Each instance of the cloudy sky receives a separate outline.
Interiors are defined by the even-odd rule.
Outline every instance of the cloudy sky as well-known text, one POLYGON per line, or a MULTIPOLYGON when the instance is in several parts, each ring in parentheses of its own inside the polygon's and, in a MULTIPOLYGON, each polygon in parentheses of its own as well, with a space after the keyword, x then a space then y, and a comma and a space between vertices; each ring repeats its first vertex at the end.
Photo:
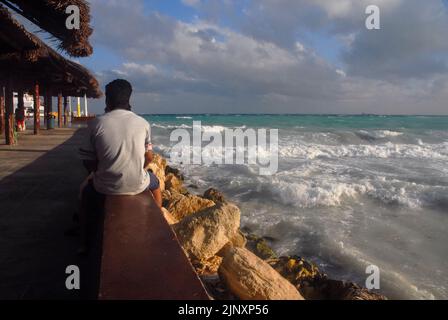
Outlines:
MULTIPOLYGON (((448 114, 448 2, 441 0, 188 0, 90 0, 92 15, 94 56, 77 60, 96 73, 102 85, 116 78, 126 78, 134 85, 133 109, 140 113, 370 113, 393 114, 448 114), (376 4, 381 10, 381 30, 369 30, 365 28, 366 6, 376 4)), ((92 102, 94 111, 100 112, 103 108, 104 100, 92 102)))

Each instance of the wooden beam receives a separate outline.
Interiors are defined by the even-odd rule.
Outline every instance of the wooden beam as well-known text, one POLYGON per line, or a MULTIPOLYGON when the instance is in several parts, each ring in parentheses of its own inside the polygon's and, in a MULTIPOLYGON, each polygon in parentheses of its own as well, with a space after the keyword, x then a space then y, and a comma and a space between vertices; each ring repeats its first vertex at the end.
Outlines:
POLYGON ((25 130, 25 117, 24 98, 24 90, 21 88, 19 88, 17 94, 17 109, 16 120, 15 118, 17 125, 17 131, 20 131, 25 130))
POLYGON ((62 101, 62 95, 60 92, 58 95, 58 127, 61 128, 63 127, 63 118, 62 101))
POLYGON ((19 110, 24 110, 24 101, 23 97, 24 93, 23 89, 18 89, 18 102, 17 106, 19 110))
POLYGON ((68 98, 66 95, 64 98, 64 126, 67 126, 68 124, 68 98))
POLYGON ((37 82, 34 87, 34 93, 33 91, 34 99, 34 133, 35 135, 39 134, 40 126, 40 100, 39 85, 37 82))
MULTIPOLYGON (((164 218, 160 209, 148 190, 138 195, 132 196, 106 196, 105 202, 100 281, 98 299, 103 300, 123 299, 128 300, 209 300, 208 295, 179 243, 175 234, 164 218), (172 266, 176 266, 176 271, 172 272, 172 266)), ((98 215, 99 211, 91 212, 98 215)))
POLYGON ((47 130, 52 129, 54 129, 54 121, 52 121, 52 114, 51 116, 52 110, 52 97, 50 89, 47 88, 46 92, 45 93, 45 100, 46 112, 45 116, 46 120, 46 124, 47 130))
POLYGON ((44 112, 44 118, 43 116, 44 122, 44 127, 47 127, 48 110, 47 100, 47 97, 46 90, 48 90, 44 87, 42 95, 43 96, 44 112))
POLYGON ((0 86, 0 135, 3 134, 3 133, 5 129, 5 102, 4 91, 4 87, 2 86, 0 86))
POLYGON ((9 83, 6 87, 5 94, 5 139, 6 145, 14 145, 15 143, 14 128, 14 121, 13 98, 13 92, 12 87, 9 83))

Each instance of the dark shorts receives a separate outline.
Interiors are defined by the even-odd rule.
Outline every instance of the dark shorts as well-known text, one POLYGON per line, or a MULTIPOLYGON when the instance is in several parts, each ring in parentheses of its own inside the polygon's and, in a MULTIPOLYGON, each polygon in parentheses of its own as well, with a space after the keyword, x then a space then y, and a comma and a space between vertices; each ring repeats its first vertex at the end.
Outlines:
MULTIPOLYGON (((104 204, 105 195, 98 192, 95 188, 93 184, 93 179, 89 179, 87 186, 83 189, 82 194, 82 201, 84 206, 94 207, 94 209, 101 209, 104 204)), ((147 190, 153 191, 159 188, 160 184, 159 180, 155 174, 149 171, 147 173, 150 179, 150 183, 147 188, 147 190)))
POLYGON ((148 174, 150 179, 150 183, 147 189, 148 190, 153 191, 159 188, 160 187, 160 183, 159 180, 155 174, 150 171, 147 171, 148 174))
POLYGON ((104 205, 105 195, 98 192, 96 190, 93 184, 93 179, 89 179, 87 186, 83 189, 81 198, 83 207, 89 211, 95 210, 102 210, 104 205))

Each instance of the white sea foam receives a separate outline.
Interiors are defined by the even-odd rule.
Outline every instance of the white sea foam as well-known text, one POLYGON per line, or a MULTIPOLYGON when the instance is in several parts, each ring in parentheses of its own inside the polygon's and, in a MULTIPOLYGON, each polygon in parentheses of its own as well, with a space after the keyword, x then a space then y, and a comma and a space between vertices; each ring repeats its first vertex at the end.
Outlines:
MULTIPOLYGON (((233 129, 231 130, 238 129, 246 129, 246 126, 229 127, 217 125, 212 125, 210 126, 206 125, 202 125, 201 128, 203 132, 215 132, 220 133, 227 129, 233 129)), ((152 127, 164 129, 192 129, 193 127, 192 125, 184 124, 177 125, 173 125, 165 124, 165 125, 157 123, 153 123, 155 124, 151 124, 152 127)))
POLYGON ((222 132, 227 129, 235 130, 236 129, 242 129, 242 130, 246 129, 246 126, 229 127, 217 125, 210 126, 204 125, 201 126, 203 132, 222 132))
POLYGON ((301 208, 328 207, 337 207, 344 204, 349 205, 363 196, 390 205, 398 205, 414 209, 436 206, 440 203, 448 203, 448 186, 431 186, 387 178, 383 176, 378 176, 355 181, 348 178, 335 178, 324 173, 319 176, 304 177, 304 175, 312 173, 314 169, 307 169, 310 171, 303 170, 301 175, 296 174, 292 171, 284 172, 264 182, 273 195, 273 199, 277 200, 286 205, 291 205, 301 208))
POLYGON ((391 137, 395 137, 403 135, 403 132, 394 131, 388 130, 376 130, 372 131, 360 130, 359 133, 361 136, 368 137, 372 139, 383 138, 391 137))
POLYGON ((224 126, 212 126, 202 125, 202 128, 203 132, 221 132, 225 130, 227 128, 224 126))
POLYGON ((190 129, 193 127, 185 124, 175 125, 163 125, 155 123, 150 125, 152 126, 152 127, 164 129, 190 129))
MULTIPOLYGON (((375 129, 362 130, 329 128, 321 129, 298 126, 281 129, 279 137, 279 171, 275 176, 259 177, 257 166, 239 165, 181 166, 187 178, 201 188, 216 187, 228 194, 242 209, 242 222, 261 235, 271 235, 279 240, 275 244, 282 254, 314 254, 321 265, 331 267, 338 258, 343 273, 355 263, 361 268, 351 274, 337 273, 336 278, 351 279, 354 273, 363 281, 365 264, 378 263, 381 267, 383 285, 391 287, 398 297, 435 298, 448 297, 446 288, 448 283, 445 271, 448 267, 442 258, 446 251, 446 209, 448 202, 448 134, 444 131, 421 131, 398 128, 389 130, 375 129), (427 278, 421 275, 432 269, 439 270, 427 278)), ((228 128, 235 129, 235 126, 216 124, 202 127, 207 132, 221 132, 228 128)), ((204 154, 211 157, 221 150, 210 148, 204 154)), ((170 145, 159 146, 165 155, 170 153, 170 145)), ((171 124, 162 126, 167 129, 180 127, 171 124)), ((191 130, 191 123, 185 122, 184 126, 191 130)))
POLYGON ((404 134, 401 132, 386 130, 377 130, 379 131, 375 131, 375 133, 378 138, 393 137, 400 136, 404 134))
POLYGON ((437 144, 425 144, 421 145, 411 144, 396 144, 391 142, 387 142, 383 144, 369 145, 371 144, 343 145, 337 145, 305 144, 292 142, 288 145, 284 146, 280 146, 280 156, 285 157, 296 157, 308 159, 314 159, 318 157, 329 157, 334 158, 357 157, 392 158, 406 158, 433 159, 448 160, 448 154, 447 143, 437 144))
POLYGON ((296 183, 286 182, 281 180, 277 180, 272 182, 272 191, 281 202, 287 205, 293 205, 302 208, 309 208, 319 206, 339 206, 343 200, 343 198, 354 198, 361 193, 367 193, 368 187, 360 185, 340 183, 322 183, 318 185, 315 183, 307 181, 296 183))

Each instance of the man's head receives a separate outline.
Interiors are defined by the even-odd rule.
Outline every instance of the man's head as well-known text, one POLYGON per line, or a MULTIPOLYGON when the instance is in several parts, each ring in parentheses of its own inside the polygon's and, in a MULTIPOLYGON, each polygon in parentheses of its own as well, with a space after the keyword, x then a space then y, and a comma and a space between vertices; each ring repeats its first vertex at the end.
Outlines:
POLYGON ((106 111, 111 111, 117 109, 121 109, 130 110, 131 108, 129 103, 132 92, 132 88, 131 84, 127 81, 123 79, 117 79, 106 85, 106 111))

